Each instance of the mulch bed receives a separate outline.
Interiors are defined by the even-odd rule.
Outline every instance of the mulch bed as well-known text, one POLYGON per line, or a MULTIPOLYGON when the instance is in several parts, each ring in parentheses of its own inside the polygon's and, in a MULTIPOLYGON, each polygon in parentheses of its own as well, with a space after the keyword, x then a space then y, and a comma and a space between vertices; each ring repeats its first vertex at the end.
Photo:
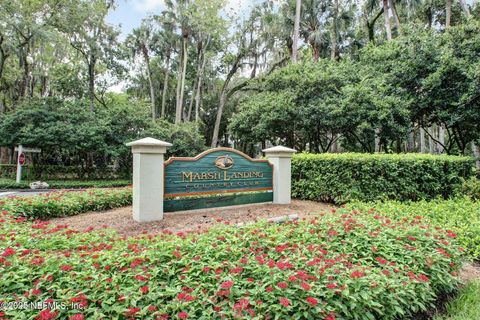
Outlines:
POLYGON ((228 222, 232 224, 250 222, 260 219, 265 219, 287 215, 296 214, 301 218, 323 211, 332 209, 333 205, 311 201, 294 200, 288 205, 258 204, 230 207, 177 212, 171 213, 165 213, 162 221, 138 223, 132 219, 132 207, 127 207, 105 211, 95 212, 91 212, 68 217, 51 219, 50 222, 54 224, 66 224, 73 228, 81 231, 91 227, 100 228, 109 227, 115 229, 119 234, 127 236, 134 236, 144 233, 155 234, 167 229, 174 232, 193 230, 204 230, 219 222, 228 222))

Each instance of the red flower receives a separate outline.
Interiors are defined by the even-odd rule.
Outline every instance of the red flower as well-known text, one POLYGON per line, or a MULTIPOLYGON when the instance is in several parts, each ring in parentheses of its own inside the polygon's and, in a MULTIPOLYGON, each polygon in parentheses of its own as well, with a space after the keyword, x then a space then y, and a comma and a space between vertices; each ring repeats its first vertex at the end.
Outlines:
POLYGON ((289 285, 285 282, 279 282, 277 285, 278 287, 282 289, 286 289, 288 286, 289 285))
POLYGON ((15 254, 16 252, 15 250, 9 247, 7 248, 6 248, 2 254, 3 257, 7 257, 15 254))
POLYGON ((365 274, 363 272, 356 270, 353 273, 352 271, 351 277, 352 279, 359 278, 363 277, 365 274))
POLYGON ((184 311, 183 311, 179 313, 178 316, 180 319, 187 319, 188 317, 188 313, 184 311))
POLYGON ((137 312, 138 312, 142 309, 135 307, 130 307, 126 313, 125 311, 125 315, 128 316, 135 316, 137 312))
POLYGON ((221 284, 221 288, 225 289, 229 289, 230 288, 234 285, 234 282, 229 280, 230 281, 226 281, 221 284))
POLYGON ((140 289, 143 294, 145 294, 149 292, 149 287, 147 286, 142 286, 140 289))
POLYGON ((72 266, 68 265, 63 265, 59 268, 63 271, 70 271, 74 268, 72 266))
POLYGON ((386 264, 388 261, 387 260, 380 257, 377 257, 376 260, 378 262, 381 264, 386 264))
POLYGON ((155 306, 149 306, 148 309, 150 312, 153 312, 158 310, 159 309, 155 306))
POLYGON ((334 283, 328 283, 326 287, 329 289, 334 289, 338 286, 334 283))
POLYGON ((84 318, 83 314, 76 314, 71 316, 70 315, 69 320, 84 320, 84 318))
POLYGON ((274 289, 270 286, 269 286, 264 290, 267 292, 272 292, 273 290, 274 289))
POLYGON ((49 309, 45 309, 47 310, 42 310, 37 316, 35 319, 36 320, 50 320, 56 318, 58 312, 53 312, 49 309))
POLYGON ((284 297, 280 298, 279 297, 280 304, 285 307, 288 307, 290 303, 290 300, 286 298, 282 298, 284 297))
POLYGON ((306 300, 311 306, 316 306, 318 304, 318 300, 316 298, 312 297, 307 297, 306 300))
POLYGON ((326 320, 335 320, 335 314, 332 312, 330 312, 325 319, 326 320))
POLYGON ((426 275, 420 274, 422 275, 418 276, 418 280, 422 282, 428 282, 429 280, 429 279, 426 275))
POLYGON ((308 291, 312 288, 311 287, 308 283, 304 282, 301 283, 302 288, 306 291, 308 291))
POLYGON ((382 270, 382 273, 387 276, 388 276, 390 275, 390 271, 385 269, 386 270, 382 270))

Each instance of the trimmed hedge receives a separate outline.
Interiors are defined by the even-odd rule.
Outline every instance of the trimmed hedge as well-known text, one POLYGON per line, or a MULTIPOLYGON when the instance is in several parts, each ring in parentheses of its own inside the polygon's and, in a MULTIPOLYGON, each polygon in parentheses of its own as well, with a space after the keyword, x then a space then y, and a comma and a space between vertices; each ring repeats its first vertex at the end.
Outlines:
MULTIPOLYGON (((65 189, 88 188, 107 188, 128 186, 132 184, 132 180, 85 180, 87 181, 79 180, 68 180, 64 181, 47 181, 50 189, 65 189)), ((15 180, 5 179, 0 179, 0 190, 5 189, 30 189, 29 183, 33 181, 23 181, 19 184, 16 183, 15 180)))
MULTIPOLYGON (((115 179, 121 177, 128 177, 124 173, 118 172, 111 167, 93 168, 89 167, 87 171, 83 168, 76 166, 48 165, 27 165, 23 166, 22 173, 23 178, 27 180, 46 180, 85 179, 89 179, 93 180, 98 179, 115 179)), ((16 164, 0 164, 0 178, 15 179, 16 173, 16 164)))
POLYGON ((416 154, 364 154, 356 153, 326 154, 299 154, 294 156, 292 160, 292 196, 297 198, 338 203, 343 203, 353 200, 367 201, 393 199, 402 201, 409 200, 431 199, 440 196, 447 198, 455 192, 461 184, 463 179, 467 179, 473 175, 473 158, 467 157, 440 155, 416 154))
POLYGON ((127 206, 132 204, 132 190, 129 186, 124 188, 110 189, 91 189, 83 191, 59 191, 27 197, 11 197, 0 199, 0 211, 8 212, 17 217, 22 217, 30 219, 48 219, 48 218, 69 216, 90 211, 98 211, 127 206))

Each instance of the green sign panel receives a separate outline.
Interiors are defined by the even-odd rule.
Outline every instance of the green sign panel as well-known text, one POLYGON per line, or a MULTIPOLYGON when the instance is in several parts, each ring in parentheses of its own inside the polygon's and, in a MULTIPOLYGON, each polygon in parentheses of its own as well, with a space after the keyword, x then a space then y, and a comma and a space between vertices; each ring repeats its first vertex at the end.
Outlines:
POLYGON ((266 160, 253 159, 239 151, 229 148, 215 148, 204 152, 194 158, 178 157, 170 158, 165 164, 165 201, 165 211, 173 211, 222 206, 247 203, 272 201, 273 197, 272 191, 273 185, 273 166, 266 160), (171 199, 174 198, 201 195, 209 195, 225 193, 245 193, 249 194, 217 197, 210 196, 202 199, 171 199), (266 194, 258 195, 250 192, 261 192, 266 194))

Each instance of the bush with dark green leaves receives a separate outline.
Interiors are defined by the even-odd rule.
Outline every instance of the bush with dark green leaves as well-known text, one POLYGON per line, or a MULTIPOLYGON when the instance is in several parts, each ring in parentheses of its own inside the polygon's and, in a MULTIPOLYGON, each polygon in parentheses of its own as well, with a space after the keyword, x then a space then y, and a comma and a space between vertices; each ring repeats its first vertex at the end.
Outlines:
POLYGON ((468 179, 473 173, 473 159, 468 157, 440 155, 412 154, 364 154, 354 153, 334 154, 327 153, 323 154, 300 154, 293 157, 292 162, 292 196, 297 198, 338 203, 344 203, 351 200, 367 201, 389 199, 404 201, 409 200, 432 199, 440 196, 446 198, 453 195, 462 182, 461 178, 468 179))
POLYGON ((149 136, 172 143, 172 147, 167 150, 167 156, 194 156, 206 149, 204 138, 196 123, 186 123, 174 124, 161 119, 152 120, 149 111, 149 106, 129 98, 125 95, 111 95, 106 96, 106 106, 100 106, 91 112, 86 101, 73 99, 68 101, 56 98, 31 99, 18 106, 14 111, 7 113, 0 118, 0 146, 12 147, 21 144, 28 147, 42 148, 42 153, 33 155, 33 164, 63 165, 70 167, 73 171, 67 170, 66 176, 54 176, 60 169, 49 175, 45 167, 37 167, 41 170, 32 179, 39 177, 54 179, 76 178, 89 179, 101 179, 131 176, 132 157, 130 148, 124 145, 128 142, 149 136), (112 167, 117 168, 112 172, 112 167))

